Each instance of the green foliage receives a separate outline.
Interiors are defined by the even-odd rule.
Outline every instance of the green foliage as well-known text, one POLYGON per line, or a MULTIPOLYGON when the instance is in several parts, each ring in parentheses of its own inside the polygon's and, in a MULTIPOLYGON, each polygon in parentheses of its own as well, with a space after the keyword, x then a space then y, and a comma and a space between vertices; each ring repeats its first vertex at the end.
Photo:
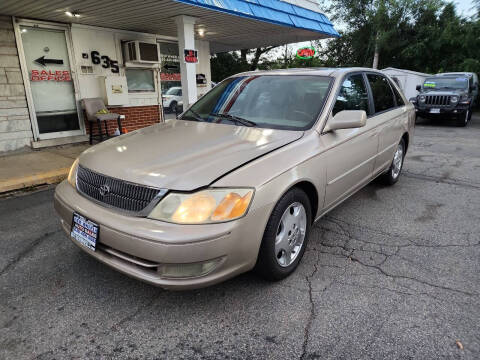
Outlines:
POLYGON ((219 53, 215 55, 211 58, 211 63, 212 81, 218 82, 234 74, 250 70, 248 64, 240 59, 240 57, 237 52, 229 52, 227 53, 219 53))
MULTIPOLYGON (((336 15, 332 18, 347 24, 347 29, 342 38, 331 41, 322 53, 327 63, 343 66, 371 66, 373 60, 375 44, 378 40, 380 59, 379 68, 394 67, 433 73, 444 71, 478 71, 478 62, 480 58, 480 19, 463 19, 456 13, 454 4, 436 0, 333 0, 330 11, 336 15)), ((480 0, 476 2, 480 6, 480 0)))
MULTIPOLYGON (((228 76, 242 71, 299 67, 321 67, 360 66, 371 67, 376 46, 379 53, 379 68, 394 67, 430 73, 445 71, 470 71, 480 73, 480 15, 468 19, 460 17, 456 12, 455 4, 438 0, 331 0, 329 9, 333 22, 345 28, 340 38, 311 42, 318 52, 314 58, 306 60, 296 58, 295 53, 281 47, 276 50, 277 59, 267 55, 274 48, 262 48, 214 55, 212 59, 212 79, 217 82, 228 76)), ((480 0, 475 0, 476 5, 480 13, 480 0)))

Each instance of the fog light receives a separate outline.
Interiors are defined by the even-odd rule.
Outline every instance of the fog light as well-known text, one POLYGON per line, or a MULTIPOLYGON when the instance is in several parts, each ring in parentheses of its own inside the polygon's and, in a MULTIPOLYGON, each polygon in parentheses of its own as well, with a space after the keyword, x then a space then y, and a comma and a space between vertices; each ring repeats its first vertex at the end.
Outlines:
POLYGON ((204 276, 213 271, 222 262, 224 258, 219 258, 203 262, 194 263, 178 264, 163 264, 158 267, 158 272, 161 277, 168 278, 173 278, 177 279, 182 278, 193 278, 197 277, 204 276))

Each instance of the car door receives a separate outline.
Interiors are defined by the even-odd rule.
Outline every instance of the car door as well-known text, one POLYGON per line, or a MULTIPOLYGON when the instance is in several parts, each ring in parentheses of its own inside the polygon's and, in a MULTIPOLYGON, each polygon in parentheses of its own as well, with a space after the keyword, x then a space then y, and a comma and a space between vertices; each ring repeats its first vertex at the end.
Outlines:
MULTIPOLYGON (((348 196, 370 180, 378 147, 378 134, 375 130, 372 122, 368 118, 366 125, 360 128, 335 130, 322 135, 322 141, 328 149, 326 154, 327 170, 327 183, 326 187, 324 209, 327 210, 348 196)), ((368 114, 372 114, 371 103, 369 99, 366 80, 362 72, 348 74, 344 79, 333 107, 331 117, 343 110, 363 110, 368 114)))
POLYGON ((408 119, 408 113, 404 102, 397 89, 387 77, 377 73, 366 73, 368 87, 373 101, 374 113, 369 120, 379 134, 378 153, 375 162, 373 174, 376 175, 390 166, 395 151, 402 134, 402 126, 408 119))
POLYGON ((177 101, 178 105, 183 106, 183 98, 182 89, 180 89, 182 88, 178 89, 177 94, 177 101))

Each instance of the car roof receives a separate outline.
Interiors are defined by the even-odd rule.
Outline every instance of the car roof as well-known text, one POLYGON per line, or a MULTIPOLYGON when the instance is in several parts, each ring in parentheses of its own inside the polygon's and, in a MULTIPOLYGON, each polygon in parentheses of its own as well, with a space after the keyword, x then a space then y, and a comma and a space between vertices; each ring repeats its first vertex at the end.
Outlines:
POLYGON ((374 72, 385 75, 383 72, 371 68, 353 67, 347 68, 291 68, 287 69, 265 70, 245 72, 234 75, 233 77, 244 76, 272 75, 312 75, 321 76, 340 77, 347 73, 352 72, 362 71, 369 72, 374 72))
POLYGON ((440 73, 436 75, 441 76, 458 75, 462 75, 468 77, 473 77, 473 73, 469 72, 450 72, 446 73, 440 73))
POLYGON ((464 78, 470 78, 473 76, 470 76, 464 73, 447 73, 445 74, 437 74, 427 77, 430 78, 459 78, 457 77, 464 78))

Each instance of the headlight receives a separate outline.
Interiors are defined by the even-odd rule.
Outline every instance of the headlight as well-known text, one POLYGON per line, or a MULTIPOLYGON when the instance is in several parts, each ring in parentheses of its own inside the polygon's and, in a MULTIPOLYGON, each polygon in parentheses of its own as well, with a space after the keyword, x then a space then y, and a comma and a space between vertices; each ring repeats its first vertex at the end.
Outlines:
POLYGON ((419 101, 423 103, 425 102, 426 98, 424 95, 420 95, 422 96, 419 96, 419 101))
POLYGON ((67 180, 73 187, 76 187, 76 178, 79 160, 77 158, 72 165, 69 172, 67 180))
POLYGON ((148 218, 181 224, 200 224, 224 222, 237 219, 245 215, 253 198, 254 190, 249 188, 235 189, 219 189, 211 188, 191 194, 177 193, 170 193, 156 206, 150 214, 148 218))
POLYGON ((459 99, 458 96, 452 96, 450 100, 451 103, 457 103, 459 99))

